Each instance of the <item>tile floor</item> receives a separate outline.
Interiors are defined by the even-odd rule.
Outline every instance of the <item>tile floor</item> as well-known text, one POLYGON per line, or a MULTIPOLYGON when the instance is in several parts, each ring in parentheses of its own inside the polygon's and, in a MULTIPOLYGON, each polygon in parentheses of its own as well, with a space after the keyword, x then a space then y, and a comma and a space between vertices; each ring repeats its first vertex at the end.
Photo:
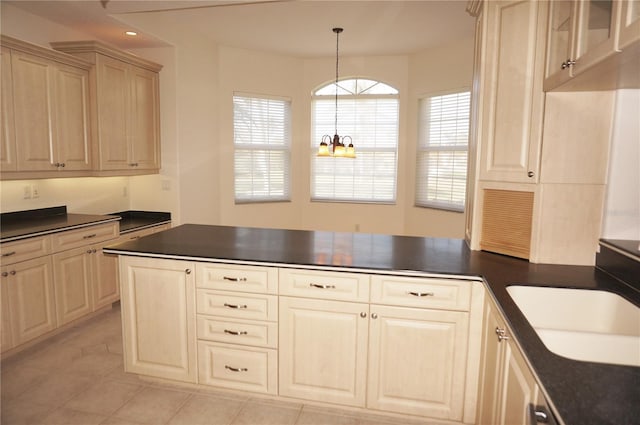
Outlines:
POLYGON ((353 413, 347 410, 332 409, 295 403, 268 400, 247 394, 243 395, 207 389, 188 389, 169 384, 145 381, 123 371, 120 312, 117 307, 2 362, 1 389, 1 424, 15 424, 115 424, 260 425, 397 425, 403 424, 420 425, 436 425, 432 422, 398 420, 378 415, 353 413))

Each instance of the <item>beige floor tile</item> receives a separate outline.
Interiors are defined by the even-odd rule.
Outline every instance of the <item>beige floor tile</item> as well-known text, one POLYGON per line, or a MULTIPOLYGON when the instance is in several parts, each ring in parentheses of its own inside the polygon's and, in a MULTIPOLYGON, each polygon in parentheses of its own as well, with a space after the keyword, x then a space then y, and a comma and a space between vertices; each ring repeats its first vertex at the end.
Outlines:
POLYGON ((124 363, 121 355, 109 353, 105 351, 85 354, 69 363, 63 370, 68 373, 80 374, 86 376, 103 376, 114 370, 124 363))
POLYGON ((43 381, 48 375, 48 373, 42 370, 26 366, 18 367, 19 366, 7 367, 5 368, 3 364, 1 380, 1 396, 3 402, 17 397, 30 387, 43 381))
POLYGON ((38 385, 31 387, 20 395, 17 399, 19 400, 57 407, 65 403, 73 397, 90 387, 95 382, 94 378, 77 376, 72 374, 57 373, 51 374, 38 385))
POLYGON ((79 394, 66 403, 64 407, 80 411, 105 415, 109 416, 115 412, 131 399, 137 393, 142 390, 143 386, 139 385, 108 380, 101 380, 86 391, 79 394))
POLYGON ((190 396, 190 393, 162 389, 150 387, 146 387, 138 393, 112 416, 136 422, 155 424, 165 423, 174 416, 190 396))
POLYGON ((262 403, 251 401, 246 403, 232 423, 232 425, 291 425, 295 424, 300 412, 300 407, 296 408, 286 407, 282 405, 276 405, 272 403, 262 403))
POLYGON ((80 349, 76 347, 55 344, 51 345, 45 345, 33 352, 29 352, 20 362, 20 365, 28 367, 38 368, 47 371, 54 371, 62 369, 69 366, 74 360, 81 357, 82 353, 80 349))
POLYGON ((2 424, 23 425, 21 424, 29 425, 38 424, 55 408, 48 405, 42 405, 29 400, 11 400, 2 403, 2 407, 0 410, 0 421, 2 424))
POLYGON ((342 415, 328 408, 324 413, 318 409, 308 409, 304 408, 301 413, 295 425, 359 425, 359 421, 355 417, 342 415))
POLYGON ((145 425, 138 422, 135 422, 115 417, 109 417, 99 425, 145 425))
POLYGON ((169 422, 172 425, 229 425, 237 415, 243 405, 243 402, 229 399, 213 397, 208 397, 200 395, 196 395, 187 401, 187 402, 169 422))
POLYGON ((106 416, 90 413, 77 411, 72 409, 64 408, 59 408, 51 413, 42 420, 41 425, 98 425, 108 418, 106 416))

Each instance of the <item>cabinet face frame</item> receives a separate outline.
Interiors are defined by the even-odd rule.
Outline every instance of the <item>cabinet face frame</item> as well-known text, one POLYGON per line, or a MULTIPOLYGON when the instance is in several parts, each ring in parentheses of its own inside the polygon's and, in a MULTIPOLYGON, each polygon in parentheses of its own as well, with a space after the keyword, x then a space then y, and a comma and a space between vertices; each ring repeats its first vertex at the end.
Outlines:
POLYGON ((11 50, 1 45, 1 69, 0 73, 1 81, 1 91, 0 104, 1 111, 0 116, 2 129, 0 136, 0 168, 4 171, 17 171, 16 147, 14 115, 13 96, 13 84, 11 66, 11 50))
POLYGON ((621 13, 619 31, 618 49, 624 50, 633 43, 640 41, 640 4, 636 1, 621 1, 621 13))

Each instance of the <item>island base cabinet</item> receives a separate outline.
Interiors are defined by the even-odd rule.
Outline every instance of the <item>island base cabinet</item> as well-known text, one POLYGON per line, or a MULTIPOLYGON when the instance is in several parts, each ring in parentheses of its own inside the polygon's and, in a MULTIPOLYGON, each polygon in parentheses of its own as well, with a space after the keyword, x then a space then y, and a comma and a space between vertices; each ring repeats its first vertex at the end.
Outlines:
POLYGON ((227 344, 220 344, 198 341, 198 363, 199 377, 198 382, 202 384, 223 387, 232 389, 273 394, 277 394, 277 351, 273 349, 234 346, 227 344))
POLYGON ((361 407, 365 406, 368 326, 368 304, 283 297, 280 297, 279 388, 280 395, 311 400, 361 407))
POLYGON ((405 308, 371 305, 368 392, 367 407, 380 410, 444 419, 461 420, 463 415, 467 353, 468 329, 468 313, 463 312, 405 308))
POLYGON ((122 256, 120 260, 121 301, 122 309, 124 358, 125 371, 149 376, 195 383, 197 380, 195 305, 195 292, 194 263, 183 261, 122 256))

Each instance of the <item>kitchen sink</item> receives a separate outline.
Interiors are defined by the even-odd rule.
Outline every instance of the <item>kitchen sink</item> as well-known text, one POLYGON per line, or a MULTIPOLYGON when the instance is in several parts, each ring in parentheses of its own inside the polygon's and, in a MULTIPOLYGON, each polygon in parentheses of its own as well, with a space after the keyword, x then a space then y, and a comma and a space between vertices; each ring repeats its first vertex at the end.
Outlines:
POLYGON ((548 349, 558 355, 576 360, 625 365, 640 367, 640 308, 614 293, 597 290, 512 285, 507 287, 507 291, 548 349))

